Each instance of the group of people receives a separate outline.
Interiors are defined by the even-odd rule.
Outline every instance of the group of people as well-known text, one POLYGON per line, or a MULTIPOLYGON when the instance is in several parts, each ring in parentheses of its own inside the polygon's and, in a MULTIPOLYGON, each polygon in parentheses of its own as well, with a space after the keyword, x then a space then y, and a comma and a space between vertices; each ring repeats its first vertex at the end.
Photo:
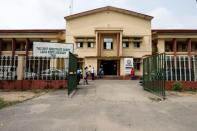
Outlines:
MULTIPOLYGON (((84 68, 84 76, 82 75, 82 71, 79 67, 77 70, 77 81, 78 85, 79 83, 82 77, 83 79, 84 77, 84 84, 88 84, 88 79, 89 75, 91 75, 91 79, 94 80, 95 80, 95 70, 93 66, 91 69, 91 65, 90 67, 89 65, 90 71, 87 66, 84 68)), ((134 80, 135 78, 135 70, 132 66, 130 73, 131 79, 134 80)), ((104 74, 103 68, 101 67, 100 66, 98 73, 99 78, 103 78, 102 77, 104 74)))
MULTIPOLYGON (((77 70, 77 83, 79 84, 80 81, 83 76, 84 80, 84 84, 88 84, 88 79, 91 74, 91 79, 94 80, 95 80, 95 70, 93 66, 91 69, 91 65, 90 67, 89 65, 90 71, 87 66, 84 68, 84 76, 82 75, 82 71, 79 67, 77 70)), ((103 74, 104 76, 104 72, 101 66, 99 69, 98 75, 100 79, 101 77, 102 79, 103 74)))

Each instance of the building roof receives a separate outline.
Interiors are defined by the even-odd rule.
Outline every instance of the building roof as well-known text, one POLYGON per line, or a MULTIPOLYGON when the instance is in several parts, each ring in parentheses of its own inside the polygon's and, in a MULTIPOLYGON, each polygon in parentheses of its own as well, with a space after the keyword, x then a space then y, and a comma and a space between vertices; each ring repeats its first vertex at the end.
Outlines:
POLYGON ((152 33, 166 34, 173 34, 173 33, 177 34, 181 33, 179 34, 186 33, 197 33, 197 29, 152 29, 152 33))
POLYGON ((56 33, 65 32, 65 29, 2 29, 4 30, 0 30, 0 33, 56 33))
POLYGON ((97 13, 104 11, 113 11, 129 15, 138 17, 149 20, 153 19, 153 17, 148 15, 143 14, 128 10, 115 7, 109 6, 105 6, 107 7, 103 7, 87 11, 71 15, 65 17, 66 20, 68 20, 84 16, 92 14, 97 13))

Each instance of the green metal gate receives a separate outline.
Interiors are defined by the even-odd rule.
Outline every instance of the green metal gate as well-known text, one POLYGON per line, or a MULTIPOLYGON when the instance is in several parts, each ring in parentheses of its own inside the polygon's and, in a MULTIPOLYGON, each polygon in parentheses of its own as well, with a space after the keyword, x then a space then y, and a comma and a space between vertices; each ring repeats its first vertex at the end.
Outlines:
POLYGON ((148 57, 143 60, 143 84, 144 90, 150 91, 151 92, 165 99, 165 76, 166 72, 165 67, 165 54, 158 54, 160 55, 156 55, 148 57))
POLYGON ((77 90, 77 65, 78 59, 74 54, 70 53, 69 54, 69 62, 68 77, 68 95, 73 92, 76 88, 77 90))

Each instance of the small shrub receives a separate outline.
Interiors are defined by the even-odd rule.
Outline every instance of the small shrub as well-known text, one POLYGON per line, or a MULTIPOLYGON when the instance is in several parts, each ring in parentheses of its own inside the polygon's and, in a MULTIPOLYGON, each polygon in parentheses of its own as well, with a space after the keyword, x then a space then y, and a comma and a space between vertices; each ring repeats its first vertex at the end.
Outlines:
POLYGON ((173 85, 172 89, 175 91, 180 91, 180 93, 183 89, 183 86, 181 82, 175 82, 173 85))

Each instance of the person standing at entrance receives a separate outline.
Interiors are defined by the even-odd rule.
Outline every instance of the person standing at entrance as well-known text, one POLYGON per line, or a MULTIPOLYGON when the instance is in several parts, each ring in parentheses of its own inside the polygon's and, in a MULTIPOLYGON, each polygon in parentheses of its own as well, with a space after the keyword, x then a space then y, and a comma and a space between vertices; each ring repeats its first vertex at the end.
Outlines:
POLYGON ((131 70, 130 75, 131 73, 131 79, 133 80, 135 77, 135 70, 132 66, 131 70))
POLYGON ((85 67, 84 70, 85 70, 84 79, 84 84, 88 84, 88 76, 89 74, 88 67, 85 67))
POLYGON ((95 78, 95 72, 94 67, 92 67, 91 72, 92 80, 96 79, 95 78))
POLYGON ((101 66, 99 69, 99 78, 101 79, 104 74, 103 68, 101 66))
POLYGON ((77 80, 78 86, 81 78, 81 71, 78 67, 77 72, 77 80))

